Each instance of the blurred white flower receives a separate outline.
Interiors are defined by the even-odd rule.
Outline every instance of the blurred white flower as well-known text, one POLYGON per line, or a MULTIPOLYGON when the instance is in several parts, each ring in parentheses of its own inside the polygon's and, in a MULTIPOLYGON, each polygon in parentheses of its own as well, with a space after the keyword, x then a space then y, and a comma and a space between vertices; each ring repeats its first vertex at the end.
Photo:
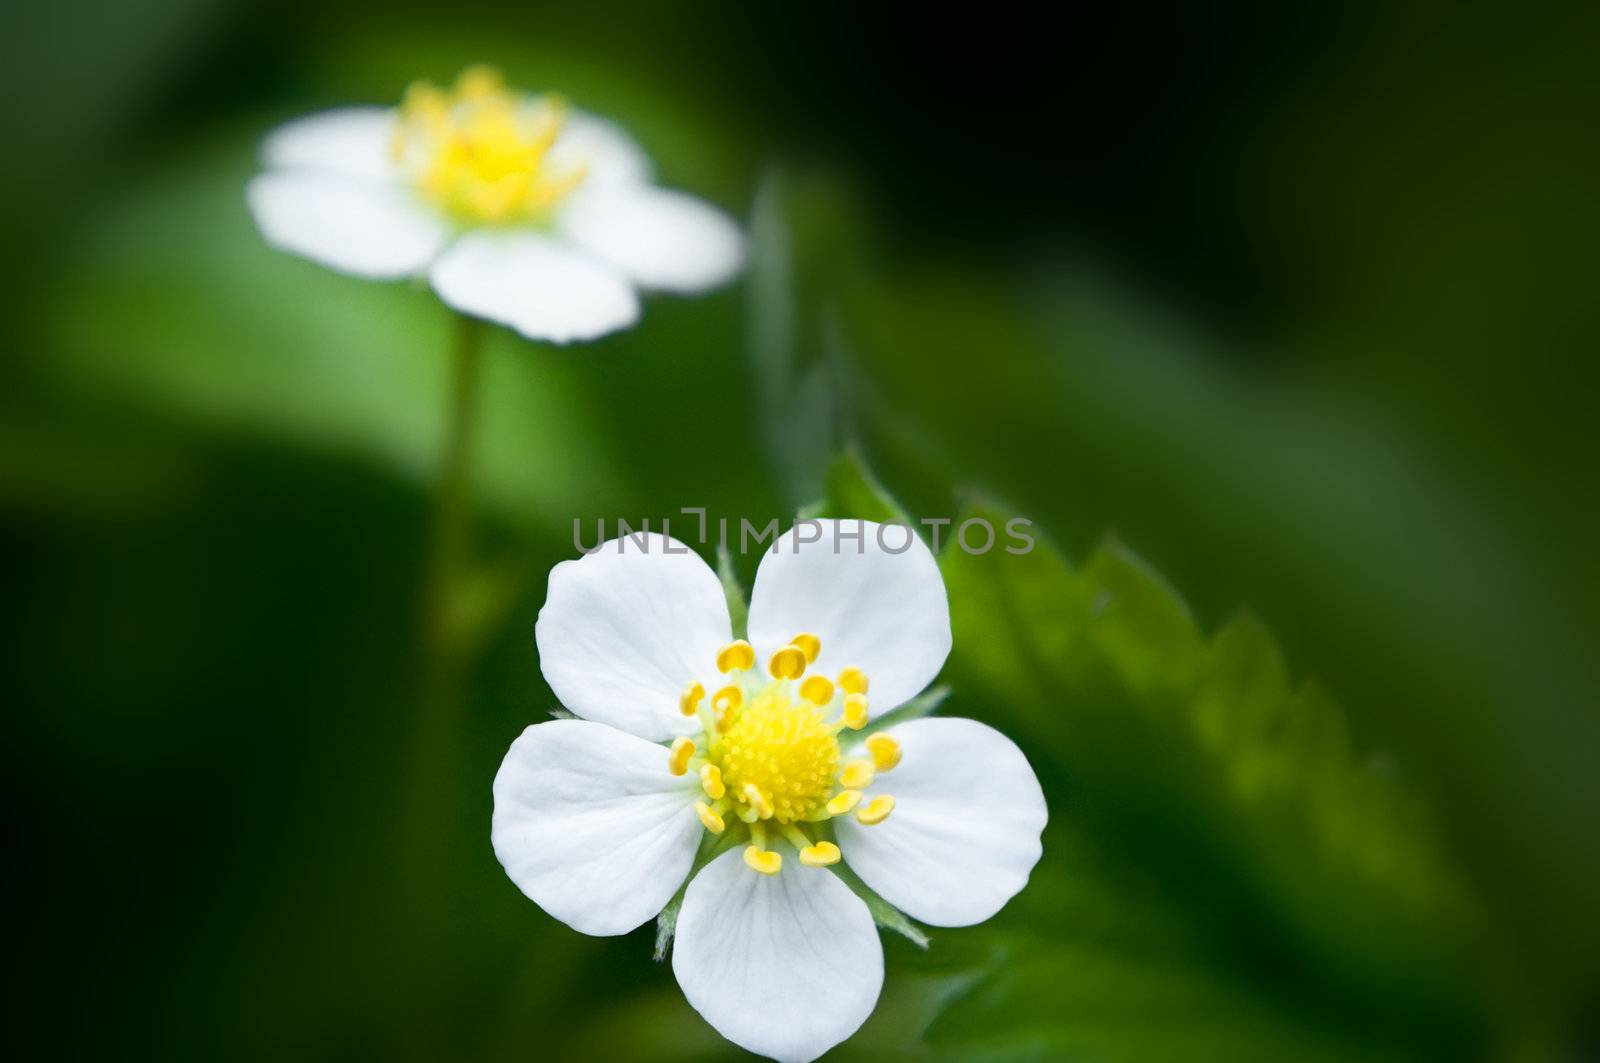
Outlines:
POLYGON ((266 170, 247 186, 248 206, 268 243, 345 273, 379 280, 425 274, 442 300, 463 313, 504 324, 531 338, 563 342, 595 337, 634 324, 639 314, 638 288, 689 294, 718 286, 739 271, 744 253, 741 232, 725 213, 697 198, 651 185, 649 159, 623 130, 603 119, 570 109, 558 97, 512 93, 491 68, 465 70, 449 92, 422 82, 412 86, 399 108, 353 107, 324 112, 288 123, 267 136, 262 152, 266 170))
POLYGON ((908 528, 901 553, 884 549, 876 525, 864 521, 860 540, 825 521, 820 540, 784 535, 762 560, 749 604, 749 641, 733 641, 725 594, 714 572, 688 548, 660 535, 616 541, 553 569, 536 633, 543 674, 564 705, 580 718, 532 725, 513 743, 495 780, 492 840, 498 858, 523 892, 556 918, 587 934, 618 936, 660 913, 703 855, 678 914, 672 967, 688 1000, 724 1036, 748 1050, 784 1061, 810 1061, 851 1035, 873 1011, 883 980, 883 953, 868 905, 829 868, 842 860, 877 894, 917 919, 939 926, 964 926, 989 918, 1022 888, 1039 857, 1046 810, 1039 784, 1021 751, 998 731, 967 719, 923 718, 878 731, 871 722, 919 693, 939 672, 952 645, 946 592, 933 555, 908 528))

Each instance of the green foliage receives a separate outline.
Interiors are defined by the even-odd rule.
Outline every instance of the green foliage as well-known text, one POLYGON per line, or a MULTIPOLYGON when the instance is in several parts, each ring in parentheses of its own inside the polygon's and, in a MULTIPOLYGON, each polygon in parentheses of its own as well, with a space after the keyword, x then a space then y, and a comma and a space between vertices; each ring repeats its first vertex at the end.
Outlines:
MULTIPOLYGON (((1487 946, 1472 906, 1410 791, 1378 763, 1355 758, 1338 708, 1314 682, 1294 684, 1275 638, 1254 616, 1241 614, 1208 639, 1175 589, 1124 544, 1107 540, 1079 569, 1044 538, 1030 552, 971 554, 949 543, 940 559, 951 601, 955 645, 946 675, 957 692, 953 711, 987 720, 1019 740, 1041 774, 1053 812, 1043 858, 1028 888, 992 926, 959 933, 977 942, 966 990, 943 1001, 931 1017, 930 1040, 955 1059, 1053 1059, 1081 1055, 1112 1060, 1451 1059, 1489 1044, 1504 1016, 1484 1016, 1487 946), (1283 966, 1298 972, 1292 985, 1275 978, 1283 966)), ((905 513, 851 450, 828 466, 829 497, 810 511, 818 515, 907 520, 905 513)), ((925 714, 949 693, 938 688, 898 712, 925 714)), ((1010 515, 990 508, 968 513, 1002 527, 1010 515)))
POLYGON ((868 469, 856 447, 851 447, 834 456, 826 468, 826 494, 823 502, 809 509, 805 515, 821 518, 856 519, 885 523, 898 522, 915 527, 904 509, 868 469))
MULTIPOLYGON (((962 230, 927 226, 875 272, 861 268, 872 211, 851 211, 849 188, 784 175, 759 186, 748 286, 699 300, 650 299, 639 328, 597 344, 555 351, 492 329, 475 482, 487 564, 465 596, 463 631, 491 639, 457 748, 437 750, 460 807, 417 880, 401 874, 404 736, 414 725, 413 587, 437 452, 448 316, 424 288, 347 279, 264 247, 241 202, 261 132, 303 108, 394 97, 408 80, 491 55, 515 76, 622 119, 653 154, 667 183, 712 196, 742 218, 766 131, 754 130, 715 72, 687 91, 678 53, 641 31, 633 63, 606 56, 582 17, 529 39, 395 14, 318 26, 317 45, 242 63, 287 81, 164 95, 203 102, 178 114, 137 87, 133 61, 109 91, 43 94, 41 108, 96 97, 81 143, 13 173, 49 178, 13 197, 39 238, 19 248, 27 362, 16 383, 50 401, 8 430, 0 493, 56 523, 24 535, 12 631, 25 680, 18 763, 60 816, 63 927, 88 929, 51 948, 52 963, 90 949, 110 985, 96 1023, 52 1030, 95 1042, 77 1055, 275 1058, 735 1058, 645 956, 649 929, 615 942, 583 938, 537 910, 508 881, 487 847, 488 785, 510 738, 555 701, 540 679, 530 636, 549 565, 572 554, 569 519, 674 514, 686 503, 736 517, 785 513, 825 491, 821 514, 880 518, 903 511, 839 439, 863 441, 912 513, 973 486, 1005 496, 1078 555, 1111 522, 1148 551, 1208 618, 1245 599, 1271 617, 1297 668, 1253 616, 1204 627, 1151 569, 1115 543, 1074 564, 1044 542, 1030 556, 946 554, 956 643, 942 686, 898 712, 950 711, 992 722, 1018 741, 1040 774, 1053 814, 1033 881, 992 923, 936 932, 926 949, 885 934, 888 976, 874 1017, 830 1058, 1184 1060, 1537 1058, 1523 1027, 1591 1016, 1596 952, 1593 754, 1593 507, 1580 487, 1590 353, 1542 271, 1480 237, 1500 225, 1526 251, 1526 210, 1497 216, 1482 166, 1448 164, 1477 194, 1416 217, 1434 174, 1363 184, 1329 158, 1366 158, 1373 131, 1435 157, 1397 92, 1359 93, 1393 111, 1316 122, 1290 107, 1298 160, 1333 210, 1280 197, 1337 275, 1326 293, 1377 292, 1379 304, 1224 353, 1082 259, 1051 268, 938 244, 962 230), (104 867, 140 867, 118 887, 139 918, 98 922, 104 867), (1420 793, 1468 868, 1470 895, 1434 842, 1420 793), (1349 406, 1329 378, 1395 412, 1396 424, 1349 406), (1555 392, 1575 415, 1553 418, 1536 396, 1555 392), (1528 312, 1484 329, 1485 305, 1528 312), (1350 188, 1395 210, 1350 211, 1350 188), (1340 690, 1347 715, 1303 670, 1340 690), (1441 265, 1493 262, 1488 276, 1441 265)), ((1381 83, 1403 91, 1415 52, 1391 31, 1381 83)), ((1506 165, 1560 167, 1577 190, 1581 172, 1533 140, 1506 165)), ((1552 199, 1541 208, 1585 255, 1595 244, 1552 199)), ((132 54, 117 21, 68 27, 132 54)), ((1536 109, 1485 81, 1520 131, 1536 109)), ((1276 182, 1285 145, 1257 137, 1276 182)), ((1481 154, 1482 122, 1464 122, 1455 136, 1481 154)), ((1455 101, 1461 78, 1437 77, 1435 91, 1455 101)), ((1317 84, 1316 108, 1351 104, 1317 84)))
POLYGON ((1051 1058, 1079 1052, 1106 1059, 1459 1058, 1488 1044, 1499 1018, 1482 1013, 1488 957, 1472 907, 1409 793, 1390 773, 1352 756, 1337 707, 1313 684, 1292 685, 1277 642, 1256 619, 1242 615, 1208 639, 1176 593, 1125 546, 1108 541, 1079 569, 1043 540, 1030 554, 944 552, 942 564, 951 600, 955 643, 947 675, 957 693, 955 709, 990 721, 1022 743, 1046 784, 1053 819, 1035 881, 1014 904, 1028 932, 995 931, 1009 955, 1002 971, 950 1009, 935 1027, 935 1042, 985 1058, 1051 1058))

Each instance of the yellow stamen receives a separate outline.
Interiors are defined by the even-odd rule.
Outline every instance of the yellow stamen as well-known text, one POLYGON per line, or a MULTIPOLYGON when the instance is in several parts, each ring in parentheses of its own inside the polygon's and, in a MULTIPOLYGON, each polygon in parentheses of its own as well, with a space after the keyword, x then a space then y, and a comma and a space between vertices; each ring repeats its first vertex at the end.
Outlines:
POLYGON ((674 740, 671 746, 669 757, 669 770, 674 775, 684 775, 687 770, 689 761, 694 754, 696 748, 694 742, 686 737, 680 736, 674 740))
POLYGON ((806 633, 796 634, 791 640, 789 644, 802 650, 808 665, 815 662, 820 652, 820 641, 814 634, 806 633))
POLYGON ((699 771, 702 789, 707 796, 714 800, 722 798, 726 791, 720 769, 716 764, 707 763, 702 765, 699 771))
POLYGON ((868 759, 858 759, 847 762, 840 771, 839 777, 840 785, 849 790, 858 790, 863 789, 871 783, 874 775, 874 763, 868 759))
POLYGON ((834 697, 835 687, 832 681, 820 674, 814 674, 807 677, 800 686, 799 690, 801 697, 820 707, 828 705, 834 697))
POLYGON ((499 72, 489 67, 473 67, 462 72, 449 92, 422 81, 408 88, 401 105, 391 144, 391 155, 422 194, 442 211, 467 224, 548 223, 557 205, 587 176, 587 165, 573 162, 554 169, 546 165, 548 153, 562 132, 567 110, 564 100, 554 96, 534 97, 507 89, 499 72))
POLYGON ((680 697, 680 712, 685 716, 693 716, 697 713, 699 704, 705 695, 704 687, 698 681, 694 681, 688 686, 680 697))
POLYGON ((713 834, 722 834, 725 829, 725 823, 722 817, 703 801, 696 800, 694 807, 697 815, 705 828, 713 834))
POLYGON ((867 738, 865 745, 878 772, 886 772, 898 765, 901 759, 901 747, 897 740, 885 733, 877 733, 867 738))
POLYGON ((745 800, 761 819, 770 819, 774 813, 773 803, 764 793, 753 784, 746 783, 742 789, 745 800))
POLYGON ((731 684, 719 689, 713 697, 712 704, 719 717, 739 708, 743 700, 743 693, 739 687, 731 684))
POLYGON ((848 693, 845 699, 843 711, 843 719, 846 725, 854 730, 859 730, 867 724, 869 717, 867 697, 860 693, 848 693))
POLYGON ((759 849, 755 844, 746 847, 743 853, 744 862, 753 870, 768 875, 777 875, 782 867, 782 854, 775 851, 759 849))
POLYGON ((888 817, 895 807, 895 801, 893 797, 888 795, 877 795, 867 805, 857 810, 855 814, 857 821, 863 825, 875 825, 882 822, 888 817))
POLYGON ((866 674, 859 668, 852 666, 844 669, 838 674, 838 684, 849 693, 856 694, 867 694, 869 683, 866 674))
POLYGON ((837 863, 841 857, 841 853, 838 847, 833 842, 821 841, 814 845, 800 850, 799 857, 802 864, 812 867, 823 867, 837 863))
POLYGON ((800 647, 789 645, 773 654, 769 662, 769 670, 774 679, 797 679, 803 674, 807 663, 804 651, 800 647))
POLYGON ((746 786, 753 786, 765 803, 761 816, 792 823, 826 802, 839 767, 839 746, 834 732, 820 708, 805 700, 792 698, 782 682, 749 698, 720 735, 713 758, 722 770, 725 785, 742 802, 748 802, 746 786))
POLYGON ((480 101, 499 93, 504 85, 503 77, 499 70, 489 65, 480 64, 466 68, 458 75, 455 87, 456 94, 462 99, 468 101, 480 101))
POLYGON ((859 790, 843 790, 828 801, 825 808, 831 815, 840 816, 850 812, 861 800, 863 793, 859 790))
POLYGON ((753 666, 755 661, 755 653, 750 643, 744 640, 738 640, 729 644, 719 651, 716 660, 716 665, 719 671, 725 674, 737 670, 747 670, 753 666))

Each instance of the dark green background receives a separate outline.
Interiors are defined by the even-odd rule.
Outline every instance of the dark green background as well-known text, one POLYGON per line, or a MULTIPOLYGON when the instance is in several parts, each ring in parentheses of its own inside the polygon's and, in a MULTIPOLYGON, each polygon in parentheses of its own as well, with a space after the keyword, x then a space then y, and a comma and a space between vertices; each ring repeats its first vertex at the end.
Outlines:
POLYGON ((531 639, 548 566, 570 555, 572 519, 670 517, 683 505, 762 523, 820 497, 827 454, 848 440, 913 513, 940 517, 978 503, 1025 515, 1076 563, 1113 531, 1191 604, 1199 636, 1111 569, 955 564, 951 709, 1006 727, 1040 770, 1053 810, 1045 857, 1028 891, 985 928, 938 932, 928 953, 890 938, 885 1002, 840 1056, 1053 1059, 1578 1059, 1600 1050, 1599 566, 1595 561, 1600 239, 1600 20, 1593 5, 1178 5, 1131 10, 850 12, 840 5, 231 4, 154 0, 25 7, 5 16, 0 227, 8 354, 0 384, 9 779, 27 1038, 50 1058, 692 1059, 734 1053, 690 1012, 643 931, 622 940, 587 939, 548 919, 503 877, 488 845, 489 782, 511 737, 552 708, 531 639), (476 471, 486 641, 458 716, 423 721, 415 618, 439 432, 450 319, 426 289, 345 279, 265 248, 242 206, 259 136, 276 122, 323 106, 395 100, 408 82, 484 60, 629 126, 663 177, 754 221, 756 268, 734 288, 700 300, 652 299, 639 328, 588 346, 558 350, 492 331, 476 471), (1351 743, 1295 738, 1270 803, 1216 785, 1251 758, 1201 740, 1217 698, 1286 704, 1307 675, 1343 707, 1281 719, 1344 719, 1351 743), (1197 649, 1244 607, 1277 635, 1292 683, 1245 696, 1202 677, 1272 655, 1248 633, 1197 649), (1094 628, 1093 600, 1108 587, 1149 606, 1127 636, 1094 628), (1326 853, 1297 814, 1351 826, 1326 853))

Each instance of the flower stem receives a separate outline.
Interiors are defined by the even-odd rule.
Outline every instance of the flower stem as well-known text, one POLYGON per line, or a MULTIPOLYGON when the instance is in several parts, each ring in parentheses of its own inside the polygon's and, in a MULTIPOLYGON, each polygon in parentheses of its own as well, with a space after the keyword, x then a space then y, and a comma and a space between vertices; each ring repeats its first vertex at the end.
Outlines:
POLYGON ((484 329, 479 321, 459 315, 453 320, 445 417, 418 616, 420 685, 395 818, 397 903, 401 913, 413 913, 437 902, 451 876, 452 847, 458 844, 451 826, 465 793, 460 722, 470 658, 462 633, 463 589, 473 572, 471 462, 478 411, 484 329))
POLYGON ((450 356, 450 381, 443 443, 435 495, 426 581, 423 598, 423 638, 433 679, 442 681, 454 668, 459 651, 454 593, 463 573, 471 561, 471 454, 477 419, 479 381, 481 377, 483 325, 476 318, 455 315, 450 356))

